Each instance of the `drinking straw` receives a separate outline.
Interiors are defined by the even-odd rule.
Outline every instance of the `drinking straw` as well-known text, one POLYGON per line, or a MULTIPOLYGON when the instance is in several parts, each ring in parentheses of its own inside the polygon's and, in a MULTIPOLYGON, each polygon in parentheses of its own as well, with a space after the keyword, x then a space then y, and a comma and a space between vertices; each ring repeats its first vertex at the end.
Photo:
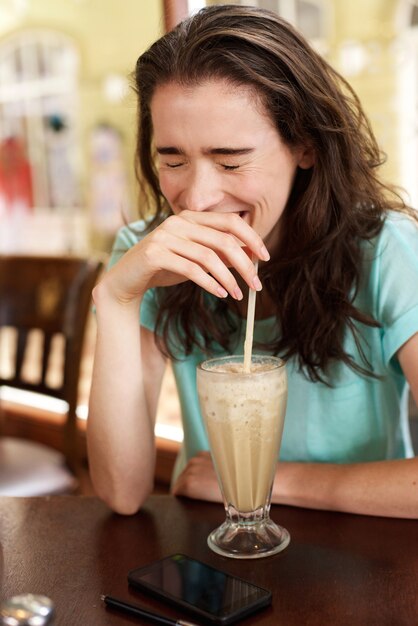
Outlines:
MULTIPOLYGON (((255 313, 256 295, 256 290, 252 288, 249 288, 247 315, 246 330, 244 346, 244 363, 243 367, 245 373, 250 373, 251 369, 252 348, 253 342, 253 337, 255 313)), ((253 258, 253 262, 257 273, 258 271, 258 260, 253 258)))

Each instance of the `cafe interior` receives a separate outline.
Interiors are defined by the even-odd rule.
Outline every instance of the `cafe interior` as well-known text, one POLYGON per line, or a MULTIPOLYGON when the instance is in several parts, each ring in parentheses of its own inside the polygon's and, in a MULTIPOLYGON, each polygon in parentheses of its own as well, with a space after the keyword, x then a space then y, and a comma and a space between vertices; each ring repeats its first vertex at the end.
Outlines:
MULTIPOLYGON (((79 494, 94 494, 88 475, 85 433, 95 340, 95 320, 89 294, 105 267, 117 229, 136 218, 138 189, 134 175, 135 97, 130 85, 130 74, 140 53, 161 34, 204 5, 223 3, 215 0, 122 0, 0 0, 0 495, 34 495, 70 491, 79 494), (63 458, 69 470, 55 477, 63 458), (43 467, 38 477, 36 466, 43 467)), ((399 185, 409 204, 418 207, 418 4, 413 0, 257 0, 245 2, 237 0, 230 4, 254 4, 277 12, 295 25, 356 89, 387 158, 382 175, 399 185)), ((181 417, 172 374, 168 365, 156 423, 157 457, 155 491, 167 493, 173 465, 182 439, 181 417)), ((418 419, 411 401, 411 426, 416 442, 418 419)))
MULTIPOLYGON (((271 512, 286 534, 285 551, 260 561, 228 559, 208 547, 208 536, 226 518, 222 504, 169 495, 170 478, 183 437, 179 403, 170 366, 166 369, 155 429, 157 454, 154 492, 136 515, 116 515, 96 495, 87 471, 86 428, 96 333, 91 291, 105 270, 118 228, 137 218, 138 186, 134 174, 137 106, 129 77, 140 54, 159 36, 205 5, 224 4, 221 0, 0 0, 0 624, 17 625, 106 626, 138 623, 193 624, 181 620, 184 605, 171 606, 147 593, 138 594, 128 584, 127 573, 168 557, 172 566, 188 555, 213 567, 211 574, 224 581, 221 607, 240 598, 246 608, 248 581, 260 588, 272 604, 244 622, 269 626, 413 625, 417 623, 418 607, 416 589, 418 572, 416 521, 276 505, 271 512)), ((230 4, 251 4, 277 12, 303 33, 314 47, 351 83, 358 94, 387 159, 381 175, 398 186, 410 207, 418 206, 418 0, 229 0, 230 4)), ((206 594, 208 569, 192 560, 188 592, 195 596, 197 582, 206 594)), ((410 400, 410 423, 415 453, 418 449, 418 410, 410 400)), ((230 623, 246 615, 247 608, 229 621, 214 620, 210 623, 230 623)))

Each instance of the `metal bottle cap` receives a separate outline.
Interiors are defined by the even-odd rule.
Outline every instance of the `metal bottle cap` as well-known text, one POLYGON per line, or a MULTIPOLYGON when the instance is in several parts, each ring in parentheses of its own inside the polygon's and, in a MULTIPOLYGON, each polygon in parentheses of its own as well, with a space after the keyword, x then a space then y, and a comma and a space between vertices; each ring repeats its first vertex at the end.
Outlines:
POLYGON ((44 626, 49 622, 54 612, 54 606, 52 601, 47 597, 42 595, 26 594, 21 594, 13 597, 3 602, 0 607, 0 624, 4 626, 44 626))

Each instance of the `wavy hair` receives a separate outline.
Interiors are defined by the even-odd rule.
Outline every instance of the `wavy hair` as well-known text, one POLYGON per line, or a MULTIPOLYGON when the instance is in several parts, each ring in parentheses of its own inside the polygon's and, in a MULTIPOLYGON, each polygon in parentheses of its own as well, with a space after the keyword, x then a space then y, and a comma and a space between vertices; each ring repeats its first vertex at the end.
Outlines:
MULTIPOLYGON (((380 233, 387 209, 412 213, 395 190, 379 180, 378 169, 384 160, 358 98, 350 86, 307 42, 290 24, 273 13, 256 8, 227 5, 208 7, 180 24, 153 44, 138 60, 134 74, 134 88, 138 95, 137 177, 149 202, 143 206, 143 216, 152 214, 151 229, 172 212, 160 190, 153 146, 150 104, 156 87, 171 82, 191 86, 213 79, 223 79, 231 84, 249 86, 260 99, 284 142, 289 146, 308 145, 315 153, 315 165, 308 170, 298 169, 290 196, 281 218, 283 236, 279 247, 260 271, 261 281, 274 303, 278 332, 267 347, 286 360, 294 356, 311 381, 325 380, 330 363, 341 361, 364 374, 371 375, 370 366, 361 348, 361 325, 380 326, 368 312, 357 309, 353 303, 359 286, 362 260, 362 241, 371 239, 380 233), (344 351, 344 335, 347 329, 352 332, 363 359, 362 366, 344 351)), ((161 349, 173 358, 169 337, 176 337, 188 355, 196 344, 210 354, 215 343, 231 351, 230 338, 236 325, 227 302, 219 301, 211 311, 202 289, 189 281, 176 286, 158 290, 159 314, 156 322, 161 349)))

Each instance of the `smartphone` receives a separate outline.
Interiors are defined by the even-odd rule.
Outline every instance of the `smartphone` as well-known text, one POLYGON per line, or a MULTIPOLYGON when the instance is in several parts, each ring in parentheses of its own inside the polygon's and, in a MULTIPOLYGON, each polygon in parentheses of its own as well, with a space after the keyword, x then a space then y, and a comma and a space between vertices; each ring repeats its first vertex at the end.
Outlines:
POLYGON ((128 581, 131 586, 177 606, 210 623, 228 625, 270 604, 272 599, 271 592, 254 585, 244 580, 212 567, 182 554, 176 554, 129 572, 128 581))

